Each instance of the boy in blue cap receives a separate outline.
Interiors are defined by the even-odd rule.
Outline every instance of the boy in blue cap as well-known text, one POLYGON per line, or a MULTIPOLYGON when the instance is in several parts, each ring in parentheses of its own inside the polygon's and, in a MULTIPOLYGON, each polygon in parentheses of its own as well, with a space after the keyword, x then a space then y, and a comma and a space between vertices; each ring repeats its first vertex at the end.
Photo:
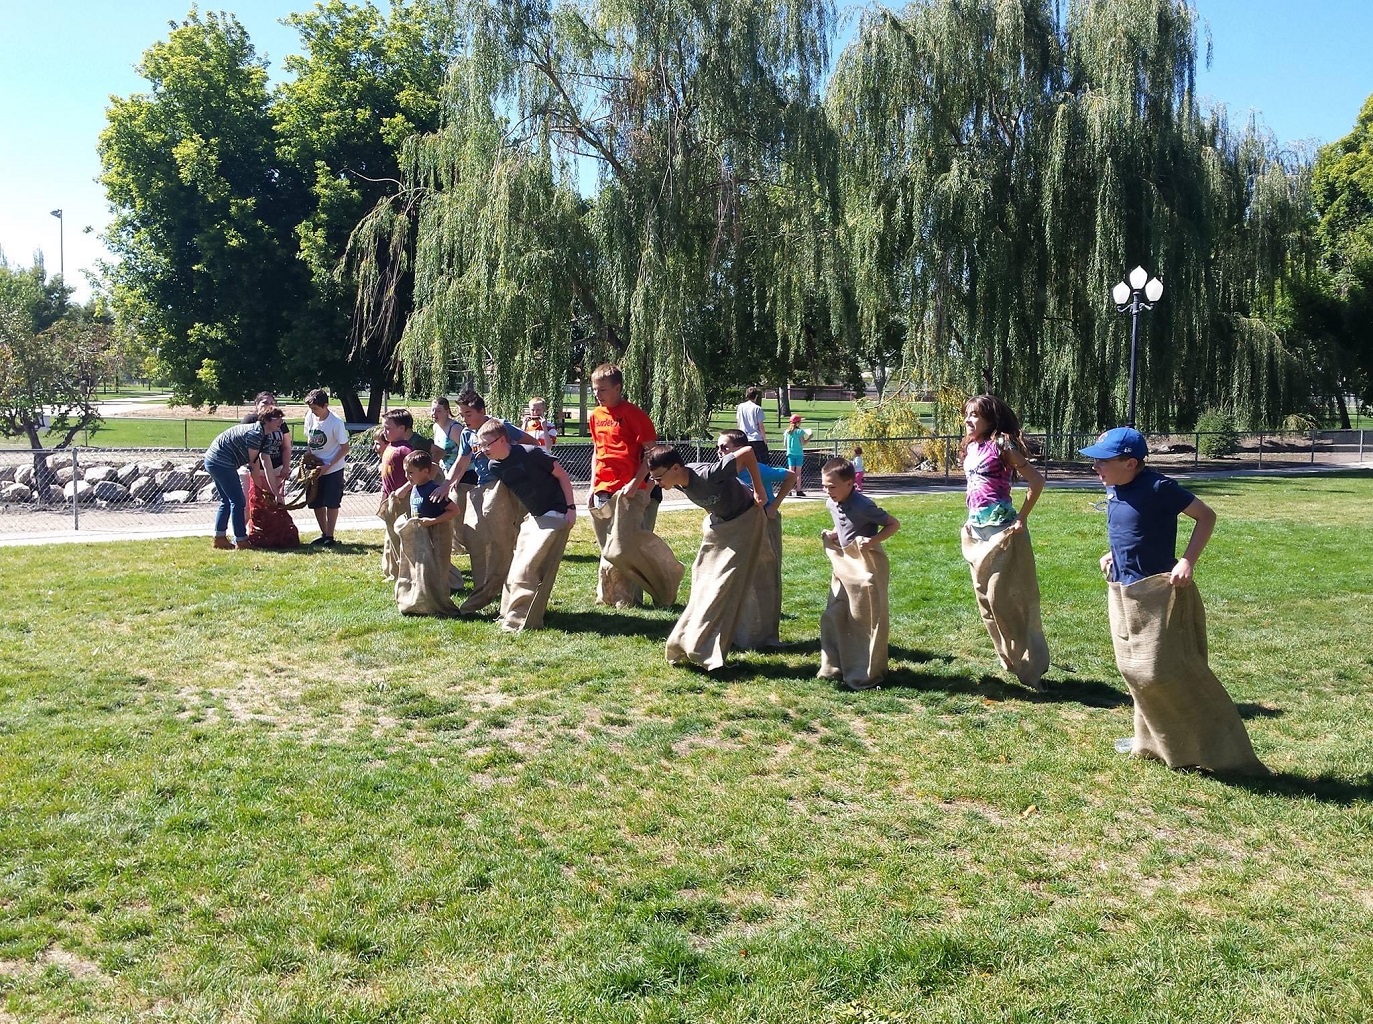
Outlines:
POLYGON ((1208 665, 1204 606, 1192 580, 1193 570, 1214 529, 1216 515, 1210 507, 1170 479, 1143 465, 1149 451, 1143 435, 1129 426, 1103 432, 1095 444, 1080 450, 1092 463, 1108 494, 1108 538, 1110 550, 1099 563, 1108 581, 1108 607, 1116 662, 1134 700, 1134 736, 1116 745, 1138 757, 1160 759, 1172 768, 1195 768, 1219 773, 1263 775, 1268 770, 1257 758, 1237 708, 1208 665), (1183 557, 1175 558, 1178 514, 1189 516, 1195 523, 1183 557))
POLYGON ((1095 444, 1081 449, 1079 453, 1092 459, 1093 467, 1108 492, 1107 528, 1110 551, 1101 557, 1100 567, 1109 580, 1127 585, 1157 574, 1168 574, 1171 586, 1182 587, 1192 581, 1194 567, 1212 534, 1217 519, 1213 510, 1173 480, 1145 466, 1148 447, 1143 434, 1131 427, 1117 427, 1102 433, 1095 444), (1175 558, 1178 514, 1186 515, 1196 522, 1183 557, 1175 558))

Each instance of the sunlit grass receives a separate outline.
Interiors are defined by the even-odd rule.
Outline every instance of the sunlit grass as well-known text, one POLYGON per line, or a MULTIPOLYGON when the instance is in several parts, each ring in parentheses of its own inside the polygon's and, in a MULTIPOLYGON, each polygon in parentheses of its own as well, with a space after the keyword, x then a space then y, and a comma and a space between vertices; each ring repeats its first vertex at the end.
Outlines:
MULTIPOLYGON (((1097 561, 1105 528, 1090 491, 1049 491, 1032 521, 1054 667, 1040 696, 997 672, 956 547, 962 500, 944 494, 887 501, 903 524, 891 551, 893 675, 883 690, 851 695, 815 679, 817 626, 829 575, 815 536, 827 518, 818 504, 794 508, 786 521, 785 652, 742 656, 719 678, 666 666, 662 647, 675 611, 612 612, 591 607, 596 561, 588 527, 578 524, 543 632, 506 638, 490 621, 401 618, 378 571, 377 534, 352 534, 341 550, 217 555, 201 540, 0 550, 0 851, 0 1020, 47 1021, 1207 1021, 1367 1021, 1373 998, 1366 965, 1373 959, 1373 748, 1368 735, 1373 556, 1357 514, 1373 497, 1373 480, 1350 474, 1299 480, 1227 480, 1195 485, 1221 519, 1197 574, 1209 611, 1213 666, 1242 708, 1258 753, 1279 775, 1271 785, 1238 786, 1118 756, 1111 741, 1130 732, 1130 706, 1114 669, 1097 561)), ((697 513, 665 513, 662 530, 688 564, 700 533, 697 513)))

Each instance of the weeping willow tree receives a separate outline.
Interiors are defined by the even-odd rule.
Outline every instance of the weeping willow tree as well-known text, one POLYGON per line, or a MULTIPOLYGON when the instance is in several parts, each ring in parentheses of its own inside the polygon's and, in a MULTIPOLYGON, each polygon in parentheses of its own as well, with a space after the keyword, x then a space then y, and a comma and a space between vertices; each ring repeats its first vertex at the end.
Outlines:
POLYGON ((1234 137, 1221 114, 1203 118, 1195 96, 1198 18, 1192 6, 1176 0, 924 0, 896 13, 880 9, 865 14, 857 38, 839 58, 826 102, 840 142, 840 179, 855 308, 862 333, 902 328, 913 373, 932 387, 952 385, 956 394, 990 386, 1017 405, 1028 420, 1056 429, 1078 429, 1118 422, 1124 401, 1129 328, 1108 301, 1111 288, 1135 264, 1143 264, 1166 281, 1164 303, 1141 321, 1139 404, 1141 424, 1163 429, 1209 405, 1229 404, 1243 420, 1273 418, 1292 394, 1295 364, 1266 317, 1299 233, 1301 191, 1270 145, 1254 132, 1234 137))
POLYGON ((406 153, 403 187, 358 226, 350 251, 361 282, 358 323, 384 330, 411 273, 415 303, 396 351, 411 390, 444 388, 456 370, 471 375, 499 408, 509 409, 533 389, 560 397, 575 343, 588 364, 608 357, 624 364, 628 394, 651 411, 663 432, 681 433, 704 424, 711 375, 731 351, 763 345, 783 363, 814 329, 817 309, 829 317, 825 283, 834 280, 836 236, 833 149, 818 98, 834 11, 828 0, 729 0, 699 5, 667 0, 622 0, 471 2, 465 8, 467 33, 450 76, 442 130, 414 140, 406 153))

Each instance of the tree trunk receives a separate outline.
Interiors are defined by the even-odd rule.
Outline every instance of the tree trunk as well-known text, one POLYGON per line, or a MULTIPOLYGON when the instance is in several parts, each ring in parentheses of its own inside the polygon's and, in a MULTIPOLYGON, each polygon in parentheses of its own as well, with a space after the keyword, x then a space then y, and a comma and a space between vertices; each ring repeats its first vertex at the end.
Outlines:
POLYGON ((371 385, 365 419, 369 423, 378 423, 382 412, 382 405, 385 392, 384 384, 374 381, 371 385))
POLYGON ((1343 386, 1337 386, 1336 391, 1336 401, 1342 430, 1352 430, 1352 426, 1346 401, 1343 386))
POLYGON ((366 422, 364 410, 355 390, 351 388, 335 388, 335 397, 338 399, 345 423, 357 423, 366 422))
POLYGON ((791 413, 790 399, 789 394, 789 382, 783 378, 778 387, 778 418, 779 424, 786 421, 789 417, 791 413))

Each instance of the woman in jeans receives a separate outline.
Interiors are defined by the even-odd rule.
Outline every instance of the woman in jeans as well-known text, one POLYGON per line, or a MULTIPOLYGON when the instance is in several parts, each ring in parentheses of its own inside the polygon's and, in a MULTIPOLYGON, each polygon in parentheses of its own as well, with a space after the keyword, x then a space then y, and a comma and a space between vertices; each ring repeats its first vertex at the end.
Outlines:
POLYGON ((219 549, 248 548, 245 512, 245 497, 239 474, 240 467, 247 466, 256 486, 266 489, 273 501, 280 500, 281 482, 263 455, 274 446, 280 447, 284 414, 279 408, 272 407, 260 412, 256 422, 236 425, 221 433, 210 445, 205 454, 205 468, 215 483, 220 499, 215 525, 214 547, 219 549), (230 543, 225 534, 231 518, 233 523, 235 543, 230 543))

